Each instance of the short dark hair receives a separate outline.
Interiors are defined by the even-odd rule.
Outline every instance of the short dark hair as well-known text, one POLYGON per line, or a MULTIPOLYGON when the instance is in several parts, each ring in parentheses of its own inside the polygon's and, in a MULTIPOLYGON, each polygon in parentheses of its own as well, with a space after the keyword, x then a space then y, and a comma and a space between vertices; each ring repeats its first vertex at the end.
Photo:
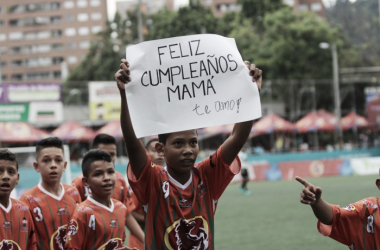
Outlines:
POLYGON ((107 134, 105 134, 101 133, 96 136, 95 137, 92 144, 91 148, 94 149, 98 148, 98 145, 101 144, 108 144, 106 145, 112 144, 116 145, 116 141, 114 137, 107 134))
POLYGON ((157 138, 152 138, 154 139, 150 139, 145 145, 145 148, 148 149, 148 147, 149 147, 151 143, 155 142, 159 142, 159 139, 157 138))
MULTIPOLYGON (((166 142, 167 138, 173 133, 167 133, 165 134, 160 134, 158 135, 158 139, 160 143, 166 144, 166 142)), ((198 130, 196 129, 194 129, 196 132, 198 135, 198 130)))
POLYGON ((37 143, 36 148, 36 152, 37 158, 42 149, 49 148, 53 147, 58 148, 62 150, 62 152, 64 152, 63 143, 61 139, 57 137, 50 137, 43 139, 37 143))
POLYGON ((106 151, 99 149, 91 149, 84 155, 83 160, 81 165, 82 169, 82 172, 85 177, 88 177, 89 171, 90 173, 91 165, 96 161, 103 161, 110 162, 111 164, 112 160, 111 155, 106 152, 106 151))
POLYGON ((16 163, 16 167, 18 171, 18 163, 16 157, 16 155, 7 149, 5 148, 0 148, 0 160, 5 160, 16 163))

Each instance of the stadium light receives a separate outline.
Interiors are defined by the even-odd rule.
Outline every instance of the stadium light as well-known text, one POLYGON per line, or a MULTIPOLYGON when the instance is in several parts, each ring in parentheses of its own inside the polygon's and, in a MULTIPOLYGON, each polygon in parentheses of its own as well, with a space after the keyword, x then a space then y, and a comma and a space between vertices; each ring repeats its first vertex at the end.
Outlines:
POLYGON ((338 61, 337 48, 335 43, 331 44, 323 42, 318 45, 322 49, 331 49, 332 58, 333 70, 333 78, 334 94, 334 98, 335 114, 337 118, 338 128, 338 139, 339 147, 343 146, 342 145, 342 140, 343 136, 342 135, 341 114, 341 109, 340 107, 341 103, 340 98, 339 77, 339 70, 338 61))

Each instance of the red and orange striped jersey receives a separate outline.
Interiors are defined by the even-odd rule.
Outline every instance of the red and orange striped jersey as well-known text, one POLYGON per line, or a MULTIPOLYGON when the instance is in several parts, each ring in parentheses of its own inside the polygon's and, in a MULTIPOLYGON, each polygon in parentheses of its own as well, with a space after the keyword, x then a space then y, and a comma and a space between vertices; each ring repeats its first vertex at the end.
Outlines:
POLYGON ((220 197, 232 179, 240 170, 240 159, 236 158, 236 164, 232 164, 231 167, 226 163, 222 155, 221 148, 218 151, 208 158, 195 165, 192 170, 189 180, 185 184, 181 184, 171 177, 164 167, 153 164, 149 156, 146 164, 138 180, 134 176, 130 166, 128 166, 127 171, 129 182, 140 203, 144 205, 144 210, 146 211, 145 244, 145 249, 215 249, 213 241, 214 225, 214 215, 216 208, 217 201, 220 197))
POLYGON ((43 250, 57 249, 62 250, 64 245, 67 226, 76 207, 81 201, 79 193, 75 187, 61 183, 62 189, 61 194, 58 196, 53 195, 44 189, 39 182, 38 185, 24 193, 20 200, 24 202, 28 206, 32 216, 36 230, 37 248, 43 250))
POLYGON ((35 231, 33 220, 30 214, 29 209, 25 204, 17 200, 10 198, 8 207, 6 208, 0 204, 0 245, 0 249, 5 249, 22 250, 26 249, 31 250, 37 250, 35 231))
MULTIPOLYGON (((144 245, 135 235, 131 233, 128 238, 128 247, 134 248, 134 247, 141 250, 144 249, 144 245)), ((133 192, 131 192, 131 196, 136 207, 137 208, 133 211, 141 215, 145 216, 145 213, 136 196, 133 192)), ((140 227, 144 230, 145 224, 143 225, 139 223, 140 227)))
POLYGON ((111 206, 110 208, 96 201, 90 196, 77 207, 70 221, 69 228, 67 234, 67 241, 65 249, 70 250, 91 250, 89 249, 101 250, 105 249, 110 250, 122 247, 125 239, 125 234, 124 225, 127 212, 126 206, 121 202, 111 198, 111 206))
POLYGON ((333 221, 332 225, 326 225, 318 221, 318 230, 322 235, 331 237, 333 239, 345 245, 349 246, 351 250, 366 249, 380 249, 380 239, 378 234, 380 231, 380 223, 379 198, 375 197, 369 197, 357 202, 342 208, 336 205, 332 205, 333 213, 333 221))
MULTIPOLYGON (((132 212, 135 208, 135 206, 132 199, 130 194, 128 191, 128 187, 125 180, 124 176, 119 172, 115 171, 116 173, 116 181, 113 194, 112 193, 111 198, 118 200, 124 203, 127 207, 129 212, 132 212)), ((84 174, 79 174, 72 182, 73 186, 75 186, 78 190, 82 199, 82 201, 86 200, 89 195, 90 193, 91 195, 91 190, 83 185, 82 181, 83 175, 84 174)))

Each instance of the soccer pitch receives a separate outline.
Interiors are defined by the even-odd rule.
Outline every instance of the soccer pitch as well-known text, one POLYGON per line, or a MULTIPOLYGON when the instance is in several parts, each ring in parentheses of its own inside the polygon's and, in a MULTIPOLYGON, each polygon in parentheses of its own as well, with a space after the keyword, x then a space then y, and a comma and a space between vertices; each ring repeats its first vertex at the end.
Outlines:
MULTIPOLYGON (((250 182, 248 187, 252 193, 249 197, 238 193, 238 184, 232 184, 228 187, 219 201, 215 221, 215 249, 220 250, 274 249, 303 249, 314 250, 327 249, 332 250, 349 248, 329 238, 319 234, 316 227, 317 221, 310 207, 299 202, 302 185, 294 180, 289 181, 263 182, 250 182)), ((358 176, 311 178, 308 181, 322 188, 322 196, 327 202, 344 206, 370 196, 379 196, 379 191, 375 185, 376 175, 369 176, 358 176)))

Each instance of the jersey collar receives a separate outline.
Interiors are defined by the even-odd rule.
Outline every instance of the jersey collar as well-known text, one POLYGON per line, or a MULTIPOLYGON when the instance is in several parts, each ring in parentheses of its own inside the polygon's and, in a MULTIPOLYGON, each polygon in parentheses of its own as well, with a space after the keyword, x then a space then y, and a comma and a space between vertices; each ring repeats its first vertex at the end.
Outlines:
POLYGON ((178 187, 183 190, 185 189, 191 184, 192 180, 192 174, 191 172, 190 177, 188 181, 184 184, 179 183, 179 182, 172 177, 170 175, 168 171, 167 172, 167 167, 165 167, 165 169, 167 173, 170 183, 171 182, 178 187))
POLYGON ((9 204, 7 208, 5 208, 1 203, 0 206, 1 210, 2 208, 6 213, 10 213, 8 212, 10 211, 12 207, 12 202, 10 198, 9 200, 9 204))
POLYGON ((42 187, 41 182, 38 185, 38 187, 41 191, 47 195, 48 195, 56 200, 61 200, 65 193, 65 190, 61 182, 60 184, 61 188, 61 192, 59 196, 57 196, 49 192, 45 189, 42 187))
POLYGON ((87 199, 94 204, 105 209, 110 212, 113 212, 114 208, 114 204, 111 198, 110 202, 111 200, 111 206, 110 208, 100 203, 95 200, 90 196, 89 195, 87 199))

